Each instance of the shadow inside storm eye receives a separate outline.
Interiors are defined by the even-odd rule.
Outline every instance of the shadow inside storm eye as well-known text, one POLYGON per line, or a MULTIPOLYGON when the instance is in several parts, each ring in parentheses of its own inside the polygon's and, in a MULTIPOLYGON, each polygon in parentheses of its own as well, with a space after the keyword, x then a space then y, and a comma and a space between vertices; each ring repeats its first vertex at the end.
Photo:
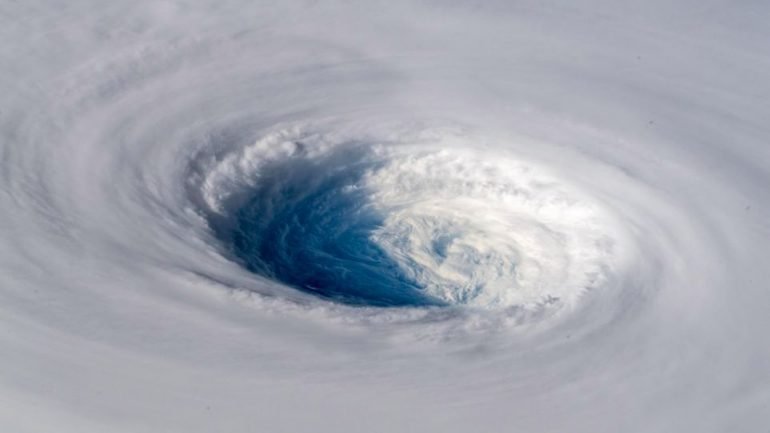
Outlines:
POLYGON ((362 178, 368 170, 378 165, 364 151, 348 149, 322 158, 295 157, 263 168, 248 201, 232 213, 227 229, 216 231, 232 252, 250 271, 323 298, 351 305, 384 307, 445 305, 442 301, 427 296, 419 285, 405 276, 397 263, 371 239, 371 233, 382 225, 383 217, 371 207, 369 191, 362 186, 362 178))

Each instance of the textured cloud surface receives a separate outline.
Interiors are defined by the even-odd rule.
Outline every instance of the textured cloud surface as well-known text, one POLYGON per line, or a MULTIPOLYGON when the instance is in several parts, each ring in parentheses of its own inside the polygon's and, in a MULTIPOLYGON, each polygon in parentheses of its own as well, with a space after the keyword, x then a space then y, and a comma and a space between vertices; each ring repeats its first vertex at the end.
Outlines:
POLYGON ((10 432, 397 432, 759 432, 770 426, 770 270, 770 3, 758 1, 653 1, 633 6, 615 2, 454 2, 33 1, 0 3, 0 430, 10 432))

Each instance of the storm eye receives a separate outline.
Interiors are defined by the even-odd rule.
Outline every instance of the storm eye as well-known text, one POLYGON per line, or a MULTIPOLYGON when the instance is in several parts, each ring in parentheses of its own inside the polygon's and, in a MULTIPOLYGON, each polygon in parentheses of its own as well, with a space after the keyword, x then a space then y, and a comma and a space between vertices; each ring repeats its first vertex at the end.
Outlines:
MULTIPOLYGON (((553 308, 576 303, 583 293, 602 286, 612 271, 617 240, 611 215, 584 195, 530 164, 505 155, 482 155, 455 148, 422 143, 384 146, 361 139, 332 143, 320 133, 298 138, 291 132, 282 131, 266 137, 255 146, 266 150, 264 159, 253 162, 236 195, 240 198, 224 207, 211 226, 233 258, 252 273, 307 294, 340 304, 377 307, 553 308)), ((214 172, 232 174, 245 165, 233 159, 214 172)), ((233 181, 228 177, 224 187, 233 188, 233 181)), ((227 190, 216 197, 233 193, 227 190)))

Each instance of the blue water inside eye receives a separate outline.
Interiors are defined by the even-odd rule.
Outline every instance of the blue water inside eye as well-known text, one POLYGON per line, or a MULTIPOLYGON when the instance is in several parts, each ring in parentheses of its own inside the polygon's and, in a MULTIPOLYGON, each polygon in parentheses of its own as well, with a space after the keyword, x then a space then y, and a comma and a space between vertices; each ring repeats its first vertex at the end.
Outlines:
POLYGON ((412 306, 443 305, 440 301, 425 295, 421 287, 405 276, 398 266, 371 238, 372 232, 383 224, 382 216, 371 208, 367 191, 359 186, 363 170, 347 158, 347 164, 336 168, 331 164, 304 161, 265 169, 251 198, 232 217, 232 229, 229 236, 232 251, 251 271, 324 298, 347 304, 367 306, 412 306))

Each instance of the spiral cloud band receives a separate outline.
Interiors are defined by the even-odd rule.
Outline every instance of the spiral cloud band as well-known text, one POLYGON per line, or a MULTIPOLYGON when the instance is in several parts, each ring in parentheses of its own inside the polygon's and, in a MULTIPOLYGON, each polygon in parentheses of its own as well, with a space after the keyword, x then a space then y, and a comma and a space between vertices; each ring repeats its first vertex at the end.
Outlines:
POLYGON ((0 430, 12 432, 69 431, 201 431, 758 432, 770 426, 770 288, 767 259, 770 248, 770 26, 770 5, 760 2, 683 1, 630 4, 593 0, 574 5, 549 2, 181 2, 34 1, 0 4, 0 316, 0 430))

